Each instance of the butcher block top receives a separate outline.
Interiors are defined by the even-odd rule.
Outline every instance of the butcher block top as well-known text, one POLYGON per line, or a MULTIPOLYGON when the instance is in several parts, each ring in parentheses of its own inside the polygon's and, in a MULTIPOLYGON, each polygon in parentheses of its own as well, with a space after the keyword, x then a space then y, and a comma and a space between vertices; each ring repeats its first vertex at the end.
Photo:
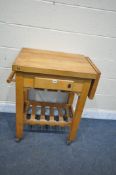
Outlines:
POLYGON ((32 49, 27 48, 23 48, 20 52, 12 66, 13 71, 17 72, 32 73, 36 73, 48 75, 52 75, 69 77, 78 78, 90 79, 94 81, 92 81, 92 87, 90 88, 93 88, 93 84, 95 86, 94 88, 94 92, 97 86, 100 75, 100 71, 98 69, 89 58, 82 55, 76 54, 59 52, 42 50, 32 49))

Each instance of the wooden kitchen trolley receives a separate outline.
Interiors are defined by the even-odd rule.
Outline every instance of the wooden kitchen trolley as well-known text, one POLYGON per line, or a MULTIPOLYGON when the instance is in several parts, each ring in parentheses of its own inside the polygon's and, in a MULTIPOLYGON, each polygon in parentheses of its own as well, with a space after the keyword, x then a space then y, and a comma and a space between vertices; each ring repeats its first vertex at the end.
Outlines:
POLYGON ((69 126, 70 128, 69 134, 67 138, 67 144, 69 144, 75 140, 82 113, 87 97, 91 99, 94 97, 100 76, 100 72, 98 69, 89 58, 82 55, 51 51, 31 49, 27 48, 23 48, 20 52, 12 66, 12 71, 7 80, 8 84, 12 81, 16 82, 16 140, 18 141, 23 138, 23 131, 24 125, 41 125, 60 126, 62 127, 69 126), (68 99, 66 103, 56 103, 40 101, 33 101, 29 99, 29 91, 31 88, 36 89, 55 91, 62 91, 68 93, 68 99), (79 96, 76 104, 75 111, 72 106, 75 93, 79 96), (54 110, 57 110, 58 116, 54 116, 54 110), (47 109, 49 111, 49 115, 45 114, 47 109), (38 113, 36 112, 38 109, 38 113))

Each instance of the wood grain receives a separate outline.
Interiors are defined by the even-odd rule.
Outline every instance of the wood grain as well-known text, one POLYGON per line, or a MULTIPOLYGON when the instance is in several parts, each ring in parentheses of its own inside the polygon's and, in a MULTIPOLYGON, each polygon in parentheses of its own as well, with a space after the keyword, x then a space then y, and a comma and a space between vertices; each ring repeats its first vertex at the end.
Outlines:
POLYGON ((25 48, 26 49, 22 49, 18 56, 13 65, 13 71, 16 71, 16 135, 18 139, 22 138, 23 134, 23 128, 24 124, 36 125, 37 124, 41 125, 60 126, 64 127, 65 126, 72 126, 68 137, 69 142, 73 141, 76 137, 76 135, 86 100, 87 96, 90 98, 93 98, 97 87, 100 76, 100 72, 91 60, 87 57, 81 55, 75 54, 70 54, 59 52, 55 52, 42 50, 38 50, 25 48), (32 88, 54 90, 59 90, 71 92, 69 94, 68 102, 64 104, 44 102, 37 102, 28 100, 28 96, 27 91, 28 88, 32 88), (75 111, 72 110, 72 105, 74 97, 74 93, 80 94, 77 102, 75 111), (30 119, 26 119, 26 113, 24 109, 27 109, 26 106, 32 106, 32 113, 30 119), (36 120, 35 116, 36 110, 35 110, 38 105, 41 107, 41 116, 39 120, 36 120), (49 120, 46 120, 45 111, 45 107, 49 107, 50 111, 49 120), (56 121, 54 110, 58 111, 58 118, 56 121), (65 114, 63 114, 63 110, 65 110, 65 114))
POLYGON ((16 76, 16 137, 17 139, 21 139, 23 136, 24 119, 24 97, 23 82, 23 75, 21 73, 17 73, 16 76))
POLYGON ((82 91, 81 95, 80 95, 76 105, 76 108, 74 113, 73 118, 71 125, 71 129, 68 137, 68 140, 71 141, 75 140, 77 132, 81 118, 81 117, 84 107, 88 94, 91 83, 91 82, 90 80, 86 80, 82 91))
POLYGON ((96 70, 95 70, 84 56, 76 54, 70 54, 59 52, 48 51, 42 50, 27 49, 23 48, 15 61, 12 67, 14 71, 18 71, 34 73, 39 73, 55 75, 69 76, 73 77, 84 78, 91 78, 95 79, 97 75, 96 70))

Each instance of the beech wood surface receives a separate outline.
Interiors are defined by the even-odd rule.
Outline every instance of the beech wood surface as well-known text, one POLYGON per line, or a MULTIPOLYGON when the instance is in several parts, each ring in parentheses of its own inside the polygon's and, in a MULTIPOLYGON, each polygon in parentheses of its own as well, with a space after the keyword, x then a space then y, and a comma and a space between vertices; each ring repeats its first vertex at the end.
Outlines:
POLYGON ((41 125, 60 126, 64 127, 65 126, 70 126, 70 131, 68 137, 68 142, 75 140, 81 117, 87 97, 87 96, 91 99, 94 97, 101 73, 94 63, 89 58, 82 55, 59 52, 41 50, 33 49, 23 48, 20 52, 12 66, 12 72, 7 80, 7 82, 13 81, 14 72, 16 75, 16 135, 17 139, 21 139, 23 136, 23 130, 24 124, 37 125, 37 124, 41 125), (29 100, 28 96, 30 87, 31 88, 54 90, 59 90, 63 91, 68 92, 68 99, 67 103, 61 103, 39 102, 29 100), (78 94, 78 98, 75 110, 74 112, 72 106, 74 98, 74 94, 78 94), (41 108, 41 114, 39 119, 37 119, 36 110, 37 105, 41 108), (30 107, 32 112, 30 118, 31 119, 26 118, 27 112, 30 107), (46 106, 50 111, 49 119, 46 119, 46 106), (54 112, 55 108, 57 111, 59 116, 55 116, 54 112))
MULTIPOLYGON (((59 76, 64 77, 74 78, 83 79, 91 79, 91 85, 88 96, 91 100, 94 97, 99 80, 101 74, 99 70, 91 60, 91 59, 85 56, 77 54, 67 53, 51 51, 41 50, 25 48, 23 48, 20 52, 12 66, 12 70, 17 72, 32 73, 47 75, 59 76)), ((37 83, 34 84, 37 85, 37 83)))

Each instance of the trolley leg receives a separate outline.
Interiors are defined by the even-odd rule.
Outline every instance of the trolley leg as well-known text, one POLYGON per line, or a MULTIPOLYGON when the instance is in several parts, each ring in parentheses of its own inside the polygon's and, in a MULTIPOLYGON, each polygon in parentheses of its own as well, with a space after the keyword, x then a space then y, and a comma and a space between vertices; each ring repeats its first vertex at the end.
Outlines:
POLYGON ((75 140, 77 132, 81 118, 81 117, 83 110, 86 100, 89 90, 91 82, 90 80, 86 80, 84 84, 83 89, 80 96, 79 95, 79 99, 78 99, 76 107, 72 121, 70 132, 67 140, 67 144, 69 144, 73 141, 75 140))
POLYGON ((24 91, 23 84, 23 75, 20 73, 16 73, 16 141, 20 141, 22 139, 23 135, 24 118, 24 93, 23 89, 24 91))

